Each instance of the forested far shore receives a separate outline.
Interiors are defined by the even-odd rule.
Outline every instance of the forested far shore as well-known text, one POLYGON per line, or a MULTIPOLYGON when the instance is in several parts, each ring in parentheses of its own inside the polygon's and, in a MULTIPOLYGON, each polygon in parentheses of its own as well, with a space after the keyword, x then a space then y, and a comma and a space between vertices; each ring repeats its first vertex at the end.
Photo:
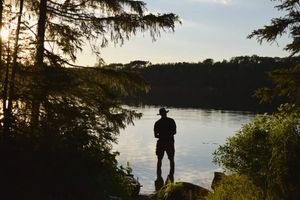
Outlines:
POLYGON ((190 107, 237 110, 248 111, 255 111, 259 112, 270 111, 282 102, 288 100, 284 99, 278 100, 272 104, 261 104, 254 94, 256 89, 264 87, 272 87, 272 83, 268 76, 268 73, 275 70, 290 68, 300 63, 300 57, 262 57, 254 55, 252 56, 241 56, 215 63, 213 59, 207 59, 201 62, 195 63, 182 62, 176 63, 152 64, 146 61, 133 61, 127 64, 116 63, 105 66, 111 68, 134 70, 141 74, 141 75, 151 87, 150 91, 146 94, 139 94, 138 97, 131 98, 126 100, 127 103, 133 105, 161 105, 179 107, 190 107))

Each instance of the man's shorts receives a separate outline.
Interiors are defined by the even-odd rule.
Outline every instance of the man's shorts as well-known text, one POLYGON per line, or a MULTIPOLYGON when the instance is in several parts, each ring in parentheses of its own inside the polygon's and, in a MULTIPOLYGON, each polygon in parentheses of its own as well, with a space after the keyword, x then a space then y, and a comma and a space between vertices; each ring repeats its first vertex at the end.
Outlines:
POLYGON ((158 140, 156 146, 156 154, 158 158, 158 159, 162 159, 164 155, 165 150, 166 151, 167 155, 170 160, 173 160, 174 158, 175 150, 174 145, 174 141, 164 141, 158 140))

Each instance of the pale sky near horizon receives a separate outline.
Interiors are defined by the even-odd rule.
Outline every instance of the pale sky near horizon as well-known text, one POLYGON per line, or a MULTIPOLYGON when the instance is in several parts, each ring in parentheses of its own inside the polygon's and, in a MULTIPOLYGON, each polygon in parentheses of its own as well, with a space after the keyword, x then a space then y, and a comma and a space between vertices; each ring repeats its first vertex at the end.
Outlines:
MULTIPOLYGON (((182 24, 177 24, 174 33, 162 32, 161 37, 154 43, 148 33, 138 34, 127 41, 120 47, 119 45, 115 46, 113 44, 101 50, 102 57, 106 63, 127 63, 134 60, 142 60, 149 61, 153 63, 196 62, 202 61, 207 58, 211 58, 217 61, 227 60, 236 56, 251 55, 255 54, 259 56, 276 56, 281 57, 290 55, 282 50, 289 39, 286 35, 273 44, 265 43, 261 45, 254 39, 245 38, 254 30, 269 24, 272 18, 284 15, 274 8, 277 2, 266 0, 144 0, 147 4, 148 11, 155 13, 168 13, 172 12, 176 14, 180 17, 182 24)), ((91 66, 95 64, 97 60, 88 50, 84 50, 78 57, 78 64, 91 66)))

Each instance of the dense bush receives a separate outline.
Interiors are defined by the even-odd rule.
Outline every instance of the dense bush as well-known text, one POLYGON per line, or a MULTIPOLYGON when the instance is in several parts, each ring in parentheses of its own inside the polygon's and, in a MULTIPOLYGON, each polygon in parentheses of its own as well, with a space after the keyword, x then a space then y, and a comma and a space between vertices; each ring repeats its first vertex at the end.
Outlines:
POLYGON ((28 136, 20 135, 10 138, 0 145, 0 155, 1 163, 0 167, 1 175, 0 185, 1 189, 1 198, 6 199, 47 199, 77 200, 90 199, 88 200, 99 199, 108 199, 112 196, 118 196, 129 200, 130 186, 126 177, 126 172, 118 168, 115 155, 110 152, 108 148, 103 148, 102 143, 97 137, 86 134, 83 130, 77 130, 78 132, 73 131, 65 134, 52 134, 36 136, 28 136))
POLYGON ((271 115, 267 115, 257 116, 253 122, 245 125, 241 129, 236 135, 228 139, 226 144, 219 147, 215 154, 215 161, 226 169, 250 177, 255 184, 264 190, 267 199, 300 199, 300 153, 300 138, 299 127, 300 109, 293 105, 286 104, 279 107, 278 112, 271 115))
POLYGON ((4 117, 0 116, 0 187, 1 199, 60 200, 90 200, 109 199, 113 197, 120 197, 124 199, 130 199, 131 188, 125 171, 119 168, 116 158, 116 154, 112 150, 112 144, 117 142, 117 138, 120 128, 124 128, 128 124, 133 123, 133 119, 140 117, 140 114, 121 106, 120 97, 133 94, 135 90, 139 90, 146 86, 140 78, 134 74, 125 71, 107 70, 99 68, 71 69, 45 67, 45 69, 35 72, 21 68, 17 78, 20 90, 16 93, 18 98, 13 105, 13 112, 9 129, 5 130, 2 126, 4 117), (39 112, 37 123, 32 123, 33 110, 32 101, 39 96, 37 106, 39 112), (42 80, 37 83, 32 80, 36 72, 42 80), (32 88, 39 89, 39 95, 33 92, 32 88))
POLYGON ((263 199, 263 192, 258 187, 254 185, 250 179, 245 176, 233 175, 229 175, 231 176, 224 176, 220 182, 216 187, 214 190, 214 192, 209 194, 206 198, 206 200, 259 200, 263 199))

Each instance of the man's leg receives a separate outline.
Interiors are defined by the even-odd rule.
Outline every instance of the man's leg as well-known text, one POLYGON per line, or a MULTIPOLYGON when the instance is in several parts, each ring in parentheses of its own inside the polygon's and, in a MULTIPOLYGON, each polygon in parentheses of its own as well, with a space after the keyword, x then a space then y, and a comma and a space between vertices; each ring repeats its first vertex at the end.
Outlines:
POLYGON ((169 175, 174 176, 175 166, 175 164, 174 159, 170 159, 169 162, 170 160, 170 170, 169 175))
POLYGON ((166 180, 166 184, 171 183, 169 182, 173 183, 174 181, 174 170, 175 166, 174 159, 169 159, 170 163, 170 169, 169 174, 166 180))
POLYGON ((164 183, 164 181, 161 175, 162 175, 162 170, 161 170, 163 155, 164 157, 164 150, 161 142, 158 139, 156 146, 157 163, 157 178, 154 182, 155 186, 155 190, 157 191, 161 189, 163 187, 164 183))
POLYGON ((162 160, 164 156, 164 148, 163 143, 159 140, 158 139, 156 146, 157 163, 157 178, 161 177, 162 172, 161 168, 162 164, 162 160))
POLYGON ((162 171, 161 172, 162 159, 158 158, 157 163, 157 178, 154 182, 155 186, 155 190, 158 191, 164 186, 164 181, 161 175, 162 171))
POLYGON ((174 182, 174 175, 175 167, 174 156, 175 154, 174 141, 171 141, 168 145, 167 149, 167 153, 170 164, 170 169, 167 182, 170 181, 170 182, 174 182))
POLYGON ((157 176, 158 178, 161 177, 162 171, 161 172, 162 159, 158 158, 157 163, 157 176))

